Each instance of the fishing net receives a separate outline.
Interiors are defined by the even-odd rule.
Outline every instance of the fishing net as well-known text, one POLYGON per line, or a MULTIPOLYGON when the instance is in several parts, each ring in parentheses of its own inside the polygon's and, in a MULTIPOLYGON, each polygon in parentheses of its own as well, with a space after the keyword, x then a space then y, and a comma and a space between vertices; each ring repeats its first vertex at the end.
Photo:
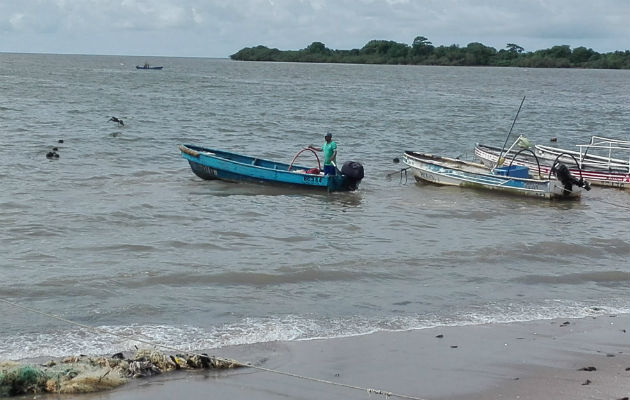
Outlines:
POLYGON ((46 377, 38 368, 30 366, 10 365, 7 369, 3 368, 0 371, 0 397, 5 397, 22 394, 39 392, 38 388, 45 384, 46 380, 46 377))
POLYGON ((44 364, 36 365, 26 365, 13 362, 0 362, 0 397, 6 397, 47 392, 52 393, 84 393, 108 390, 122 385, 131 379, 147 377, 172 371, 178 369, 218 369, 233 368, 241 366, 233 361, 208 356, 204 354, 190 354, 167 355, 155 350, 143 349, 131 357, 125 358, 123 354, 119 353, 111 357, 70 357, 60 360, 52 360, 44 364))

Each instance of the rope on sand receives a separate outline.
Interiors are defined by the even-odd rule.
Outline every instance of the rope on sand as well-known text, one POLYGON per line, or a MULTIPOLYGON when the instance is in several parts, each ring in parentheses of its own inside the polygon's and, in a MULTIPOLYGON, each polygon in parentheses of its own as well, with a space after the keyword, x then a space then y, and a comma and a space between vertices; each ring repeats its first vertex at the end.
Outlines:
MULTIPOLYGON (((244 363, 236 360, 218 357, 213 357, 214 359, 237 366, 250 368, 266 372, 305 380, 340 387, 367 392, 369 394, 375 394, 385 396, 386 398, 393 397, 411 400, 426 400, 421 398, 412 396, 385 391, 378 389, 368 388, 337 382, 321 379, 263 367, 253 365, 249 363, 244 363)), ((156 343, 127 335, 111 332, 103 329, 80 323, 52 314, 44 312, 0 298, 0 302, 5 303, 14 307, 64 322, 70 325, 78 326, 90 331, 122 338, 127 340, 131 340, 151 346, 173 351, 181 353, 180 349, 170 346, 156 343)), ((206 356, 201 354, 195 354, 201 356, 206 356)))

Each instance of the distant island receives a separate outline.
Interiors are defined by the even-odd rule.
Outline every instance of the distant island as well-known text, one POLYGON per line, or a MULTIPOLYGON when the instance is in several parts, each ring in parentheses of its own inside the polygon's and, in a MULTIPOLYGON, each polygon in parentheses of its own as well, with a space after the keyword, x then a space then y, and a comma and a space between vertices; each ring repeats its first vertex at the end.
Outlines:
POLYGON ((448 46, 434 46, 425 36, 417 36, 411 45, 385 40, 372 40, 360 49, 344 50, 333 50, 326 47, 324 43, 314 42, 304 49, 283 51, 261 45, 242 49, 229 57, 234 60, 250 61, 302 62, 317 63, 391 64, 412 65, 469 66, 502 66, 540 68, 582 68, 605 69, 630 69, 630 50, 618 51, 601 54, 589 48, 581 47, 571 49, 569 45, 558 45, 547 49, 525 52, 523 47, 508 42, 505 49, 497 50, 477 42, 469 43, 465 48, 455 44, 448 46))

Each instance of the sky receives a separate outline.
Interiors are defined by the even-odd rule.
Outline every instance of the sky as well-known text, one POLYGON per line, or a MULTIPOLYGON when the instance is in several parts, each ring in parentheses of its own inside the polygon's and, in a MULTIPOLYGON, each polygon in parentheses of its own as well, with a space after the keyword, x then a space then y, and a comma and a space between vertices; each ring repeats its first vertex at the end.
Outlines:
POLYGON ((411 45, 415 37, 424 36, 435 46, 466 45, 475 41, 499 50, 506 48, 507 43, 514 43, 529 51, 546 49, 556 45, 583 46, 601 53, 630 49, 630 0, 0 0, 0 52, 198 57, 226 58, 243 48, 262 45, 283 50, 300 50, 315 42, 321 42, 331 49, 347 50, 362 47, 370 40, 390 40, 411 45))

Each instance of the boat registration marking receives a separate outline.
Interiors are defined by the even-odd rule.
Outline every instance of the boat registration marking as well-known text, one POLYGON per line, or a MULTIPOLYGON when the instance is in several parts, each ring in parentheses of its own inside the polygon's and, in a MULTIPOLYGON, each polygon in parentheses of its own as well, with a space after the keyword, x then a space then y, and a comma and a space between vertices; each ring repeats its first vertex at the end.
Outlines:
POLYGON ((312 183, 322 183, 322 179, 324 178, 318 176, 312 175, 306 175, 303 177, 303 181, 305 182, 312 183))

